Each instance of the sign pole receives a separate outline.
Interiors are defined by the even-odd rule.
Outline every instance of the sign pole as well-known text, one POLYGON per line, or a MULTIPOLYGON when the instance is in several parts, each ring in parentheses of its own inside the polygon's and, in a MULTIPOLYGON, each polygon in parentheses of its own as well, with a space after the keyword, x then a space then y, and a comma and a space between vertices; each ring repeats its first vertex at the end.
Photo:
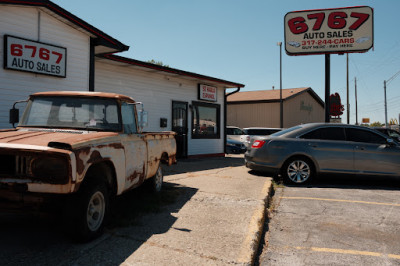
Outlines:
POLYGON ((328 123, 330 122, 330 54, 325 54, 325 122, 328 123))

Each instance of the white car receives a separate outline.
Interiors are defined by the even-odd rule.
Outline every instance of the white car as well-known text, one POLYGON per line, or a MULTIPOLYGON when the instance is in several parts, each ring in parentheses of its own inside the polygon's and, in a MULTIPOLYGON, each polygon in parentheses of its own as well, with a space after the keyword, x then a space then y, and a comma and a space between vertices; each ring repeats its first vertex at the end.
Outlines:
POLYGON ((279 128, 275 128, 257 127, 249 127, 243 129, 244 134, 246 134, 241 137, 242 140, 241 141, 248 147, 252 146, 251 145, 251 138, 255 136, 267 136, 280 131, 283 129, 279 128))
POLYGON ((241 128, 234 126, 228 126, 226 127, 227 139, 229 139, 242 142, 243 144, 244 142, 244 132, 241 128))

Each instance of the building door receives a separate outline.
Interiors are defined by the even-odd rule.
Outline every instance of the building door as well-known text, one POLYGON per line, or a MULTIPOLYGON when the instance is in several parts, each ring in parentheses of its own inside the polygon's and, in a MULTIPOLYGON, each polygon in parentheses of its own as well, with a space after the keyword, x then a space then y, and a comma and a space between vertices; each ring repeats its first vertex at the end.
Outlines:
POLYGON ((188 123, 187 119, 188 115, 188 102, 172 101, 172 130, 177 133, 176 137, 177 151, 177 158, 183 158, 187 157, 187 153, 188 147, 187 149, 188 137, 188 123))

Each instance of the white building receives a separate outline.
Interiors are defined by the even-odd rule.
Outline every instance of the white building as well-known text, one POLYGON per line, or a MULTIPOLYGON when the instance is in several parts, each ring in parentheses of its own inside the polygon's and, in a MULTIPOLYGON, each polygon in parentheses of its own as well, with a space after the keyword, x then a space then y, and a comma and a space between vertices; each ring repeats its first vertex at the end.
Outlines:
POLYGON ((149 124, 145 131, 155 131, 172 130, 177 132, 178 151, 181 156, 204 156, 224 154, 226 110, 226 88, 241 89, 244 85, 194 73, 156 65, 111 54, 126 51, 129 47, 75 16, 52 2, 45 0, 0 0, 0 41, 5 45, 0 45, 0 80, 0 128, 10 128, 8 121, 8 113, 15 101, 26 99, 31 94, 38 91, 65 90, 101 91, 125 94, 143 103, 149 114, 149 124))

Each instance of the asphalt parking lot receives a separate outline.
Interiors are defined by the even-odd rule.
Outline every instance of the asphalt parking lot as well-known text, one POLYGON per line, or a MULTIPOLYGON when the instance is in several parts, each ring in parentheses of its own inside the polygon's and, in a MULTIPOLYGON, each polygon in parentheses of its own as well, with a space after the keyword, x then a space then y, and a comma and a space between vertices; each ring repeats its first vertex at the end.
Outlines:
POLYGON ((400 265, 400 179, 382 179, 373 177, 368 179, 353 177, 329 177, 307 186, 297 187, 279 186, 276 190, 271 208, 271 218, 266 236, 264 251, 260 259, 260 265, 400 265))

